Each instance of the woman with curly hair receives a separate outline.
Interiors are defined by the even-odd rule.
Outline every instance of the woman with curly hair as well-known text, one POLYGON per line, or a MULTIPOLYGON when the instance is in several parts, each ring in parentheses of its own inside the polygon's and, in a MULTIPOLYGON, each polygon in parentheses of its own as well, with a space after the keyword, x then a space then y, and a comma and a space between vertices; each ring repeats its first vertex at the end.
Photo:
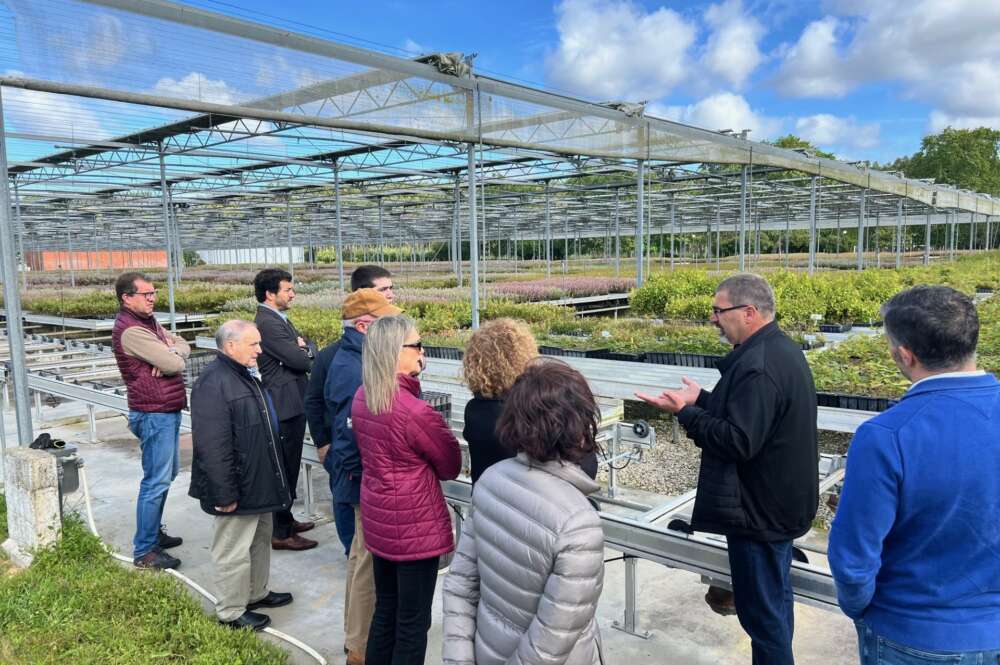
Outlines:
MULTIPOLYGON (((504 399, 516 380, 538 355, 537 345, 529 327, 523 322, 508 318, 499 318, 486 323, 473 334, 465 350, 463 362, 464 379, 474 396, 467 404, 465 410, 463 436, 468 445, 471 465, 471 477, 473 486, 485 470, 498 462, 515 456, 514 451, 502 445, 496 437, 495 427, 503 409, 504 399)), ((580 462, 583 468, 593 479, 597 471, 596 452, 591 452, 580 462)))

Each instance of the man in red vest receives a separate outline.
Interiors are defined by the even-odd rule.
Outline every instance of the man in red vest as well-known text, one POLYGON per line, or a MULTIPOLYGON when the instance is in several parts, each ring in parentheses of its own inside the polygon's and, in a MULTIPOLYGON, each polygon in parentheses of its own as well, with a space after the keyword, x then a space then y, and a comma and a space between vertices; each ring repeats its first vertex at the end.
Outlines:
POLYGON ((182 544, 182 538, 167 535, 162 528, 161 519, 169 487, 179 471, 179 430, 182 411, 187 405, 183 373, 191 349, 185 340, 166 331, 153 316, 156 292, 150 280, 142 273, 130 272, 117 277, 115 288, 120 307, 112 333, 113 352, 127 389, 129 429, 139 438, 143 473, 137 503, 133 561, 136 567, 162 569, 179 567, 180 560, 162 551, 182 544))

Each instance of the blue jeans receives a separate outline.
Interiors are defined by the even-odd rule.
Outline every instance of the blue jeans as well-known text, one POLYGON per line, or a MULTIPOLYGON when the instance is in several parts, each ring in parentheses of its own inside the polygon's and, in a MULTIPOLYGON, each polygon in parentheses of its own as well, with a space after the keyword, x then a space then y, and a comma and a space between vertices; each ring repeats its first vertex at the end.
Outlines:
POLYGON ((794 601, 790 578, 792 541, 764 542, 728 536, 728 550, 735 607, 741 625, 751 639, 753 665, 793 665, 792 640, 794 625, 794 601))
POLYGON ((129 428, 140 441, 143 476, 140 486, 136 510, 136 530, 133 542, 135 559, 139 558, 158 547, 158 533, 169 487, 179 471, 179 430, 181 419, 181 412, 165 413, 153 413, 130 411, 128 416, 129 428))
POLYGON ((929 651, 900 644, 889 640, 877 634, 861 619, 854 622, 858 633, 859 652, 861 665, 1000 665, 1000 651, 954 652, 929 651))

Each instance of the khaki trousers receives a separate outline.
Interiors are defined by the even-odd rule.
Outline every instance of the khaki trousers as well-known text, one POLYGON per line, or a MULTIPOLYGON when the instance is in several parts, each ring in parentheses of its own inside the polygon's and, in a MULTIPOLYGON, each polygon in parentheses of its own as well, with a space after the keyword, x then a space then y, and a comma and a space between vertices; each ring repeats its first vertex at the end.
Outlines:
POLYGON ((244 614, 248 603, 258 601, 267 595, 268 589, 272 527, 272 513, 215 516, 211 552, 215 572, 217 596, 216 613, 219 621, 232 621, 244 614))
POLYGON ((345 602, 345 645, 351 651, 364 655, 366 651, 369 632, 375 608, 375 593, 372 554, 366 549, 359 505, 354 505, 355 532, 349 554, 346 579, 345 602))

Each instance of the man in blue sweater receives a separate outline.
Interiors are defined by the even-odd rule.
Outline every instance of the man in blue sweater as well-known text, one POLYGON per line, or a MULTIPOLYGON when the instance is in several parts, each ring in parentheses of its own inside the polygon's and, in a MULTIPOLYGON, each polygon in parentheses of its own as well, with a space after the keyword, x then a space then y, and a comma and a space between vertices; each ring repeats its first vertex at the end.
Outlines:
POLYGON ((975 352, 980 325, 974 304, 965 295, 945 286, 919 286, 897 294, 883 306, 882 315, 891 355, 902 373, 914 383, 898 404, 860 426, 849 449, 845 483, 831 532, 828 552, 842 610, 857 622, 862 665, 923 663, 1000 664, 1000 435, 1000 385, 994 376, 976 369, 975 352))

